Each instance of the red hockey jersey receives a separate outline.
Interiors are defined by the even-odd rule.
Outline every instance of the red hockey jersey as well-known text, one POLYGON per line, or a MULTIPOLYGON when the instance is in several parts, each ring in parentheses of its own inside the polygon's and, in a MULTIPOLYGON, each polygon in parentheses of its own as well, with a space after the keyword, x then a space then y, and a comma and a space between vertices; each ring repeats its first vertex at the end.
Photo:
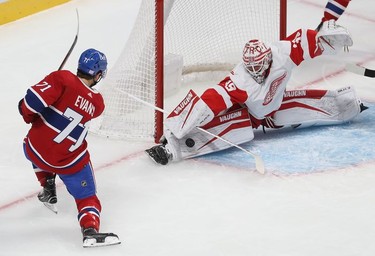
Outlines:
POLYGON ((38 84, 31 86, 28 90, 20 107, 25 123, 33 123, 24 141, 26 153, 31 161, 38 167, 43 170, 61 174, 73 173, 82 169, 84 165, 90 161, 90 157, 87 149, 87 143, 85 139, 89 128, 90 121, 94 118, 98 117, 103 111, 105 106, 103 98, 99 92, 87 86, 75 75, 69 71, 61 70, 50 74, 38 84))

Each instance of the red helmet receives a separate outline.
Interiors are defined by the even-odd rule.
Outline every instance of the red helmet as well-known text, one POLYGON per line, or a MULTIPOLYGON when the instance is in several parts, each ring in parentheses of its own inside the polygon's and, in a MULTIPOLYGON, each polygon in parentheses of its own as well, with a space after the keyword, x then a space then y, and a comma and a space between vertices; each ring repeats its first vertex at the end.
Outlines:
POLYGON ((243 63, 245 67, 257 83, 261 84, 265 80, 267 73, 268 68, 271 66, 272 60, 272 53, 271 48, 261 41, 256 39, 248 41, 245 45, 243 52, 243 63))

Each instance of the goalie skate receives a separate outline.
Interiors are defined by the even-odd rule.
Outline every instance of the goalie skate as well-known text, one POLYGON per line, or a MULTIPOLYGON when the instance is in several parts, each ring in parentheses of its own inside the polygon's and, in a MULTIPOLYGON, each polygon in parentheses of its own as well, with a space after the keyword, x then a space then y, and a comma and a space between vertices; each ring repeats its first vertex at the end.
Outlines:
POLYGON ((83 233, 83 247, 85 248, 106 246, 119 244, 121 243, 117 235, 113 233, 98 233, 93 229, 92 228, 85 230, 83 233))
POLYGON ((147 154, 155 163, 163 165, 167 165, 170 160, 172 159, 172 155, 169 153, 165 147, 165 145, 157 145, 149 149, 144 150, 147 154))

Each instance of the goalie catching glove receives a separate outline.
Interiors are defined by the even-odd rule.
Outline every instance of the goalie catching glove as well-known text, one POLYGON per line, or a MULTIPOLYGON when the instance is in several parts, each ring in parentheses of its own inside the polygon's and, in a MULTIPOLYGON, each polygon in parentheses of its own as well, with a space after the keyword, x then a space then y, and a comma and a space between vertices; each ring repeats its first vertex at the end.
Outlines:
POLYGON ((348 47, 353 45, 353 41, 350 34, 346 28, 342 26, 336 24, 335 20, 328 20, 323 23, 322 26, 317 34, 317 40, 326 53, 331 53, 331 54, 335 53, 338 49, 343 47, 347 51, 348 47))

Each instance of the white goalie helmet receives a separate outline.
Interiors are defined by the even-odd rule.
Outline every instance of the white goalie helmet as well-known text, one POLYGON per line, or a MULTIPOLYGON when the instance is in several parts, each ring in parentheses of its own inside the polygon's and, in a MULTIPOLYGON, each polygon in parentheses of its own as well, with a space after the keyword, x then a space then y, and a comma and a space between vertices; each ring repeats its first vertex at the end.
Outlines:
POLYGON ((268 74, 267 72, 272 62, 272 53, 271 48, 267 46, 264 42, 256 39, 252 39, 246 43, 243 52, 243 64, 247 70, 257 83, 262 84, 268 74))

